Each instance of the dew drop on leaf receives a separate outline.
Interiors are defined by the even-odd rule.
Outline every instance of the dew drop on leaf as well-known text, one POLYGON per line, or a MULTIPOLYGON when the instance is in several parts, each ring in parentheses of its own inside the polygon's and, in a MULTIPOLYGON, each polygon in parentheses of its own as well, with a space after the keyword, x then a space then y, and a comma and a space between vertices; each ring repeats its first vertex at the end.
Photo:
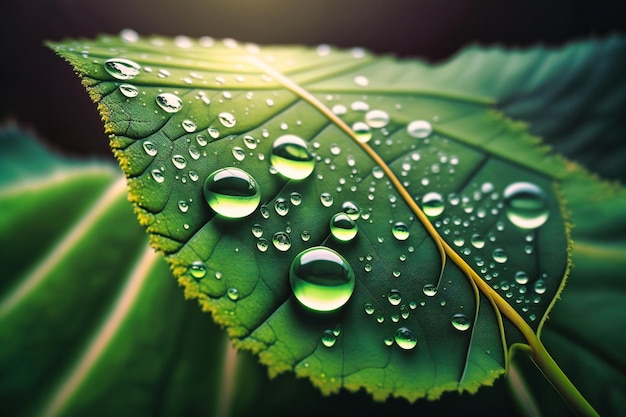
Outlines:
POLYGON ((208 141, 207 137, 206 136, 202 134, 198 134, 197 136, 196 134, 196 140, 198 144, 198 145, 203 147, 207 145, 208 141))
POLYGON ((235 301, 239 298, 239 291, 235 288, 229 288, 227 291, 227 295, 230 300, 235 301))
POLYGON ((460 331, 464 331, 468 330, 471 326, 469 319, 463 314, 458 314, 452 315, 451 322, 451 323, 455 329, 460 331))
POLYGON ((432 133, 432 127, 430 123, 426 121, 422 120, 416 120, 411 122, 407 126, 407 131, 410 136, 421 139, 426 138, 432 133))
POLYGON ((484 239, 481 235, 477 234, 473 234, 470 241, 472 245, 473 246, 478 249, 479 249, 483 248, 485 244, 485 240, 484 239))
POLYGON ((304 250, 295 257, 291 264, 289 273, 290 285, 297 300, 304 306, 314 311, 334 311, 347 303, 353 293, 355 284, 355 277, 352 267, 340 254, 329 248, 318 246, 304 250))
POLYGON ((353 220, 355 221, 359 219, 360 215, 360 211, 357 205, 354 203, 350 201, 346 201, 342 204, 341 208, 344 213, 353 220))
POLYGON ((372 137, 372 133, 369 125, 363 122, 356 122, 352 125, 352 129, 358 141, 363 143, 367 143, 372 137))
POLYGON ((405 223, 401 222, 396 222, 392 227, 392 234, 396 240, 400 241, 404 241, 408 239, 410 235, 409 229, 407 225, 405 223))
POLYGON ((399 290, 395 289, 392 289, 387 296, 388 302, 392 305, 396 306, 400 304, 402 300, 401 294, 399 290))
POLYGON ((172 156, 172 162, 174 166, 178 169, 183 169, 186 167, 187 163, 185 158, 181 155, 176 155, 172 156))
POLYGON ((230 128, 234 127, 236 123, 236 119, 234 115, 230 113, 226 112, 223 112, 218 115, 218 119, 222 125, 228 128, 230 128))
POLYGON ((211 138, 215 139, 219 138, 220 134, 219 130, 217 128, 213 127, 209 127, 207 130, 208 134, 212 137, 211 138))
POLYGON ((149 141, 144 141, 142 146, 146 154, 150 156, 156 156, 158 152, 155 144, 149 141))
POLYGON ((539 227, 545 223, 549 215, 547 200, 546 196, 542 189, 533 183, 523 182, 516 182, 505 188, 504 195, 505 213, 510 222, 522 229, 534 229, 539 227))
POLYGON ((272 238, 272 242, 275 248, 282 252, 284 252, 290 249, 291 245, 291 240, 288 234, 284 232, 276 232, 272 238))
POLYGON ((322 193, 320 196, 320 200, 323 206, 326 207, 330 207, 333 203, 333 198, 331 194, 327 193, 322 193))
POLYGON ((151 175, 155 182, 156 181, 158 183, 162 183, 165 181, 165 177, 162 171, 158 169, 155 169, 151 171, 151 175))
POLYGON ((331 233, 335 239, 342 242, 346 242, 350 241, 355 238, 358 232, 358 225, 345 213, 341 212, 332 216, 330 223, 330 229, 331 233))
POLYGON ((364 306, 364 310, 367 315, 372 315, 375 311, 375 310, 374 306, 370 303, 365 303, 364 306))
POLYGON ((267 239, 263 238, 259 238, 256 245, 258 250, 261 252, 266 252, 269 247, 269 242, 267 239))
POLYGON ((220 215, 227 218, 241 218, 249 215, 256 210, 260 202, 261 194, 258 186, 256 180, 246 172, 237 168, 230 167, 217 170, 210 175, 204 183, 203 190, 206 201, 213 210, 220 215))
POLYGON ((493 251, 492 256, 494 260, 495 261, 499 263, 504 263, 507 261, 508 257, 506 253, 503 249, 499 248, 497 248, 493 251))
POLYGON ((264 231, 261 225, 257 223, 256 223, 252 226, 251 231, 253 236, 257 238, 259 238, 263 235, 264 231))
POLYGON ((182 122, 182 126, 185 131, 189 133, 192 133, 196 131, 197 127, 195 123, 192 121, 187 119, 182 122))
POLYGON ((119 86, 119 90, 125 97, 132 98, 136 97, 139 93, 139 92, 138 88, 133 85, 129 84, 122 84, 119 86))
POLYGON ((338 104, 336 105, 334 105, 331 110, 335 115, 339 116, 344 115, 347 113, 347 109, 344 105, 338 104))
POLYGON ((283 216, 287 215, 289 211, 289 204, 286 200, 282 198, 277 198, 274 204, 274 206, 275 210, 278 215, 283 216))
POLYGON ((251 150, 256 149, 257 145, 257 141, 256 140, 253 136, 247 135, 243 137, 243 141, 246 147, 251 150))
POLYGON ((311 236, 309 232, 305 230, 301 232, 300 236, 302 240, 302 241, 306 242, 310 240, 311 236))
POLYGON ((127 59, 121 58, 113 58, 115 59, 110 59, 104 62, 104 68, 110 75, 119 80, 129 80, 134 78, 140 71, 140 65, 133 61, 127 59))
POLYGON ((161 108, 168 113, 175 113, 179 111, 183 107, 183 103, 180 97, 174 94, 170 93, 162 93, 156 96, 156 102, 159 106, 161 108))
POLYGON ((380 128, 385 127, 389 123, 390 119, 389 115, 383 110, 372 110, 367 112, 365 116, 365 120, 368 125, 372 128, 380 128))
POLYGON ((201 279, 207 275, 207 268, 204 262, 198 261, 192 263, 189 267, 189 272, 191 276, 197 279, 201 279))
POLYGON ((335 345, 337 338, 335 334, 334 334, 332 330, 325 330, 322 334, 321 341, 324 346, 329 348, 335 345))
POLYGON ((179 210, 183 213, 185 213, 187 212, 189 208, 189 204, 185 201, 184 200, 180 200, 178 203, 179 210))
POLYGON ((437 290, 438 291, 436 286, 432 284, 425 284, 423 287, 423 292, 426 296, 431 297, 435 296, 437 294, 437 290))
POLYGON ((534 290, 536 294, 540 294, 540 295, 545 293, 547 288, 546 287, 545 281, 543 279, 539 279, 535 282, 534 286, 534 290))
POLYGON ((397 330, 394 338, 397 345, 401 348, 405 350, 410 350, 416 347, 417 343, 417 339, 414 333, 409 329, 405 327, 402 327, 397 330))
POLYGON ((439 193, 435 192, 429 192, 423 196, 422 201, 422 209, 427 216, 432 217, 436 217, 440 215, 444 211, 445 207, 443 197, 439 193))
POLYGON ((297 192, 292 192, 290 195, 290 200, 291 204, 295 206, 299 206, 302 202, 302 195, 297 192))
POLYGON ((232 152, 232 153, 234 157, 237 161, 242 161, 244 160, 246 155, 244 150, 240 147, 233 147, 232 152))
POLYGON ((515 275, 515 280, 517 284, 523 285, 527 283, 528 283, 529 279, 528 274, 524 271, 517 271, 515 275))
POLYGON ((270 161, 272 165, 280 174, 289 179, 296 180, 300 180, 306 178, 313 172, 315 164, 315 160, 308 147, 307 143, 300 137, 293 135, 283 135, 275 140, 273 144, 270 156, 270 161))

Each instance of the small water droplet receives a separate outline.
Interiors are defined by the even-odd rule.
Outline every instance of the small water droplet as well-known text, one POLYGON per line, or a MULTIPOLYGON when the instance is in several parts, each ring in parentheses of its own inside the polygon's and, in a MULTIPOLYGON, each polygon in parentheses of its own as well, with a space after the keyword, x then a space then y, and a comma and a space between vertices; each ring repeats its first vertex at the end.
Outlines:
POLYGON ((402 300, 401 294, 399 290, 395 289, 391 289, 393 290, 390 290, 387 296, 387 298, 390 304, 395 306, 400 304, 402 300))
POLYGON ((436 295, 438 291, 436 286, 432 284, 425 284, 423 287, 423 292, 426 296, 431 297, 435 296, 436 295))
POLYGON ((389 115, 383 110, 372 110, 367 112, 365 116, 365 120, 368 125, 373 128, 380 128, 385 127, 389 123, 390 119, 389 115))
POLYGON ((365 303, 364 306, 365 313, 368 315, 372 315, 375 311, 375 310, 374 306, 370 303, 365 303))
POLYGON ((237 168, 230 167, 218 170, 214 172, 206 179, 203 189, 205 198, 210 207, 217 213, 224 217, 231 218, 241 218, 249 215, 256 210, 260 202, 261 196, 256 180, 246 172, 237 168))
POLYGON ((125 97, 132 98, 136 97, 139 93, 139 92, 138 88, 133 85, 129 84, 122 84, 119 86, 119 90, 125 97))
POLYGON ((301 236, 302 241, 306 242, 310 240, 311 236, 309 232, 305 230, 306 231, 302 231, 300 236, 301 236))
POLYGON ((218 129, 213 127, 209 127, 207 130, 208 134, 212 137, 211 138, 215 139, 219 138, 220 134, 220 133, 218 129))
POLYGON ((384 173, 383 169, 379 166, 376 166, 372 168, 372 175, 377 179, 381 179, 384 177, 384 173))
POLYGON ((189 267, 189 272, 191 276, 197 279, 201 279, 207 275, 207 268, 204 262, 198 261, 192 263, 189 267))
POLYGON ((397 330, 394 338, 397 345, 401 348, 406 350, 410 350, 416 347, 417 343, 417 339, 414 333, 409 329, 405 327, 402 327, 397 330))
POLYGON ((188 172, 190 173, 188 174, 190 179, 195 182, 196 181, 199 179, 199 176, 197 172, 192 170, 188 172))
POLYGON ((357 235, 358 231, 358 227, 356 223, 345 213, 341 212, 336 214, 331 218, 330 223, 330 231, 334 238, 340 241, 345 242, 351 241, 357 235))
POLYGON ((259 238, 256 245, 258 250, 261 252, 266 252, 269 247, 269 242, 267 239, 263 238, 259 238))
POLYGON ((189 207, 189 203, 183 200, 180 200, 178 203, 179 210, 183 213, 185 213, 188 211, 189 207))
POLYGON ((540 295, 545 293, 547 289, 545 282, 543 279, 539 279, 535 282, 534 287, 534 289, 535 293, 540 295))
POLYGON ((107 73, 108 73, 115 78, 121 80, 129 80, 135 78, 136 75, 139 74, 141 68, 140 65, 133 61, 127 59, 121 58, 115 58, 104 61, 104 67, 107 73))
POLYGON ((341 149, 339 145, 335 144, 331 144, 330 149, 331 154, 334 155, 338 155, 341 153, 341 149))
POLYGON ((169 77, 171 75, 170 72, 164 69, 159 69, 157 73, 157 76, 162 79, 165 78, 169 77))
POLYGON ((326 207, 330 207, 333 203, 333 198, 331 194, 327 193, 322 193, 320 196, 320 200, 323 206, 326 207))
POLYGON ((230 128, 234 127, 236 123, 236 119, 234 115, 230 113, 226 112, 219 113, 218 118, 218 119, 222 125, 228 128, 230 128))
POLYGON ((290 249, 291 245, 291 240, 288 234, 284 232, 276 232, 272 238, 272 242, 275 248, 282 252, 284 252, 290 249))
POLYGON ((146 154, 150 156, 156 156, 158 152, 155 144, 149 141, 144 141, 142 146, 146 154))
POLYGON ((291 204, 295 206, 299 206, 302 202, 302 195, 297 192, 292 192, 290 195, 290 200, 291 204))
POLYGON ((471 243, 475 248, 479 249, 483 248, 485 244, 485 240, 484 239, 481 235, 477 234, 473 234, 471 237, 471 243))
POLYGON ((232 152, 232 153, 234 157, 237 161, 242 161, 244 160, 246 155, 244 150, 240 147, 233 147, 232 152))
POLYGON ((396 240, 400 241, 404 241, 408 239, 410 235, 409 229, 407 225, 405 223, 401 222, 396 222, 392 227, 392 234, 396 240))
POLYGON ((191 158, 195 160, 199 159, 201 155, 200 152, 195 146, 191 145, 188 149, 189 154, 191 157, 191 158))
POLYGON ((430 217, 436 217, 440 215, 444 211, 445 207, 444 200, 440 193, 433 192, 429 192, 423 196, 422 201, 422 208, 425 214, 430 217))
POLYGON ((360 215, 360 211, 357 205, 354 203, 350 201, 346 201, 342 204, 341 208, 344 213, 353 220, 355 221, 359 219, 360 215))
POLYGON ((407 125, 407 131, 410 136, 421 139, 426 138, 432 133, 432 126, 429 122, 422 120, 415 120, 407 125))
POLYGON ((274 207, 277 214, 281 216, 285 216, 288 214, 289 210, 289 204, 286 200, 282 198, 277 198, 274 204, 274 207))
POLYGON ((372 134, 370 126, 363 122, 356 122, 352 125, 352 129, 356 137, 359 142, 366 143, 372 138, 372 134))
POLYGON ((183 169, 186 167, 187 163, 185 158, 181 155, 176 155, 172 156, 172 162, 174 166, 178 169, 183 169))
POLYGON ((464 331, 468 330, 471 326, 471 324, 468 318, 463 314, 459 314, 452 315, 451 322, 451 323, 455 329, 460 331, 464 331))
POLYGON ((158 183, 162 183, 165 181, 165 177, 162 171, 158 169, 155 169, 151 171, 151 175, 155 182, 156 181, 158 183))
POLYGON ((547 199, 545 194, 542 189, 533 183, 523 182, 517 182, 510 185, 505 189, 504 194, 505 213, 510 222, 522 229, 534 229, 540 227, 547 221, 549 214, 547 199))
POLYGON ((322 335, 321 340, 321 341, 324 346, 329 348, 333 346, 336 342, 337 338, 331 330, 325 330, 322 335))
POLYGON ((368 86, 369 82, 368 78, 364 76, 356 76, 354 79, 355 85, 363 87, 368 86))
POLYGON ((195 123, 192 121, 187 119, 182 122, 182 126, 185 131, 189 133, 192 133, 196 131, 197 127, 195 123))
POLYGON ((332 311, 338 309, 348 302, 354 290, 355 282, 355 277, 351 266, 340 254, 326 247, 317 246, 304 250, 297 255, 292 262, 289 273, 290 285, 297 300, 304 306, 315 311, 332 311))
POLYGON ((370 105, 363 101, 356 101, 351 104, 351 109, 354 111, 362 111, 364 112, 369 111, 370 107, 368 106, 370 105))
POLYGON ((243 141, 245 145, 248 149, 256 149, 257 145, 257 142, 255 138, 249 135, 247 135, 243 137, 243 141))
POLYGON ((229 288, 227 291, 227 295, 230 300, 235 301, 239 298, 239 291, 235 288, 229 288))
POLYGON ((207 145, 208 141, 207 137, 206 136, 202 134, 198 134, 197 136, 196 134, 196 140, 198 144, 198 145, 203 147, 207 145))
POLYGON ((494 260, 499 263, 504 263, 507 261, 508 257, 506 253, 503 249, 499 248, 498 248, 493 251, 492 255, 494 260))
POLYGON ((162 93, 156 96, 156 102, 159 106, 161 108, 168 113, 175 113, 179 111, 183 107, 183 103, 180 97, 174 94, 170 93, 162 93))
POLYGON ((307 143, 300 137, 293 135, 283 135, 275 140, 273 144, 270 156, 270 162, 280 174, 289 179, 298 180, 306 178, 313 172, 315 165, 315 160, 308 147, 307 143))
POLYGON ((347 109, 344 105, 338 104, 336 105, 334 105, 331 110, 335 115, 339 116, 344 115, 347 113, 347 109))
POLYGON ((515 275, 515 280, 518 284, 523 285, 527 283, 528 283, 529 279, 528 274, 524 271, 517 271, 515 275))
POLYGON ((256 223, 252 226, 251 231, 253 236, 257 238, 263 237, 262 236, 264 232, 264 231, 261 225, 257 223, 256 223))

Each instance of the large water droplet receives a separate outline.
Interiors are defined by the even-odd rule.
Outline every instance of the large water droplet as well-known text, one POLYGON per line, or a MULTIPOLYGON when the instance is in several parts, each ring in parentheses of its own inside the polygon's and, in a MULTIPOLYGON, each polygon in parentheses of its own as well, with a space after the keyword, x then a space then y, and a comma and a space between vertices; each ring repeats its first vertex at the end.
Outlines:
POLYGON ((468 330, 471 326, 471 324, 468 318, 463 314, 459 314, 452 315, 451 322, 451 323, 455 329, 460 331, 464 331, 468 330))
POLYGON ((507 261, 508 257, 505 251, 501 248, 497 248, 493 251, 492 256, 495 261, 499 263, 504 263, 507 261))
POLYGON ((273 144, 270 156, 270 162, 280 174, 287 178, 295 180, 300 180, 306 178, 313 172, 315 164, 315 160, 308 147, 307 143, 300 137, 293 135, 284 135, 275 140, 273 144))
POLYGON ((119 91, 126 97, 131 98, 136 97, 139 93, 139 92, 138 88, 133 85, 129 84, 121 84, 119 87, 119 91))
POLYGON ((438 290, 436 286, 432 284, 425 284, 423 287, 423 293, 427 296, 432 297, 436 295, 438 290))
POLYGON ((175 113, 179 111, 183 107, 183 103, 180 97, 174 94, 170 93, 162 93, 156 96, 156 101, 160 108, 169 113, 175 113))
POLYGON ((201 279, 207 275, 207 268, 204 262, 198 261, 192 263, 189 267, 189 272, 191 276, 197 279, 201 279))
POLYGON ((234 115, 230 113, 226 112, 223 112, 218 115, 218 119, 222 125, 229 128, 234 127, 236 123, 236 119, 234 115))
POLYGON ((334 238, 340 241, 345 242, 351 241, 358 233, 358 227, 356 223, 345 213, 337 213, 331 218, 330 223, 330 231, 334 238))
POLYGON ((523 285, 529 282, 529 278, 528 274, 524 271, 517 271, 515 275, 515 280, 517 284, 523 285))
POLYGON ((390 119, 389 115, 385 111, 381 110, 372 110, 365 114, 365 120, 368 125, 373 128, 380 128, 385 127, 389 123, 390 119))
POLYGON ((390 304, 395 306, 400 304, 402 300, 402 297, 400 291, 396 289, 391 289, 393 290, 390 290, 387 296, 388 301, 390 304))
POLYGON ((485 245, 485 240, 481 235, 477 234, 473 234, 471 237, 471 243, 475 248, 480 249, 484 247, 485 245))
POLYGON ((104 67, 107 72, 108 73, 115 78, 121 80, 128 80, 132 79, 139 73, 141 68, 140 65, 133 61, 127 59, 121 58, 113 58, 115 59, 110 59, 104 62, 104 67))
POLYGON ((256 210, 260 202, 261 194, 258 186, 256 180, 246 172, 237 168, 230 167, 218 170, 212 173, 206 180, 203 187, 204 195, 210 207, 217 213, 224 217, 231 218, 241 218, 247 216, 256 210))
POLYGON ((402 327, 397 330, 394 338, 396 343, 399 347, 403 349, 408 350, 415 348, 417 344, 417 339, 415 335, 412 331, 405 327, 402 327))
POLYGON ((352 129, 358 141, 365 143, 369 141, 372 137, 371 129, 369 125, 363 122, 357 122, 352 125, 352 129))
POLYGON ((409 229, 407 225, 405 223, 401 222, 396 222, 392 227, 392 233, 395 238, 396 239, 400 241, 404 241, 408 239, 410 235, 409 229))
POLYGON ((542 189, 533 183, 523 182, 517 182, 510 185, 505 189, 504 194, 505 212, 509 220, 515 225, 523 229, 534 229, 539 227, 545 223, 549 216, 547 200, 546 196, 542 189))
POLYGON ((337 252, 325 247, 318 246, 307 249, 298 254, 292 262, 289 274, 291 287, 298 301, 304 306, 315 311, 333 311, 343 306, 350 298, 353 292, 355 284, 355 277, 351 265, 337 252))
POLYGON ((438 193, 434 192, 429 192, 423 196, 422 201, 422 209, 427 216, 432 217, 436 217, 440 215, 444 211, 445 207, 444 200, 442 196, 438 193))
POLYGON ((429 136, 432 132, 432 127, 430 123, 426 121, 422 120, 415 120, 407 125, 407 131, 410 136, 417 138, 425 138, 429 136))

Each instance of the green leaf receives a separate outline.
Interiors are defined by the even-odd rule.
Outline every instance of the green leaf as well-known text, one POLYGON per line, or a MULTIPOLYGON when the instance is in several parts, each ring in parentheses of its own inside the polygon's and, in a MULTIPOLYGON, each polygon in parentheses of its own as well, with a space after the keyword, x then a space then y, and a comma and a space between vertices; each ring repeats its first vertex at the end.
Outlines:
POLYGON ((155 248, 165 253, 188 296, 196 297, 229 332, 238 346, 256 351, 274 374, 293 368, 298 376, 308 376, 324 393, 364 388, 380 400, 391 394, 413 400, 426 396, 436 399, 444 390, 474 391, 506 371, 510 346, 520 342, 532 343, 562 284, 568 266, 567 229, 555 185, 570 174, 563 160, 546 155, 522 126, 508 121, 492 108, 493 99, 449 88, 446 75, 416 61, 398 62, 390 58, 375 58, 359 50, 341 51, 324 48, 260 48, 231 41, 147 38, 131 44, 111 37, 97 41, 60 44, 54 48, 77 69, 103 116, 117 156, 129 180, 130 196, 155 248), (320 313, 320 304, 292 294, 289 267, 300 252, 316 245, 335 249, 353 268, 357 283, 349 301, 331 313, 320 313), (260 211, 254 194, 246 204, 253 210, 240 212, 231 200, 226 208, 206 205, 203 183, 208 177, 208 189, 221 186, 212 176, 225 166, 245 180, 262 195, 260 211), (359 206, 358 235, 347 244, 329 233, 329 220, 349 202, 359 206), (284 165, 272 149, 291 139, 292 160, 315 158, 314 172, 304 180, 301 169, 284 165), (409 238, 395 236, 392 227, 400 222, 409 238), (302 204, 289 202, 296 192, 302 204), (434 285, 436 294, 422 289, 434 285))

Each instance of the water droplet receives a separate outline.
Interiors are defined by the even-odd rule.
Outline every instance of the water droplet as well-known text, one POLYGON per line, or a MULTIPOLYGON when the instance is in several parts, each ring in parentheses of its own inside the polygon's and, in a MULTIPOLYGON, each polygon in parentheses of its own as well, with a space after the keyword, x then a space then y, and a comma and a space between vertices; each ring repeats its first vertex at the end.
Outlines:
POLYGON ((383 169, 379 166, 376 166, 372 168, 372 175, 377 179, 381 179, 384 177, 384 173, 383 169))
POLYGON ((227 291, 227 295, 230 300, 235 301, 239 298, 239 293, 237 289, 235 288, 229 288, 227 291))
POLYGON ((517 182, 508 186, 505 190, 503 196, 504 196, 505 212, 508 219, 515 225, 523 229, 534 229, 539 227, 545 223, 549 216, 548 205, 546 196, 542 189, 533 183, 523 182, 517 182))
POLYGON ((220 134, 219 130, 218 129, 213 127, 209 127, 207 130, 207 131, 212 138, 215 139, 219 138, 220 134))
POLYGON ((291 287, 298 301, 307 308, 316 311, 333 311, 345 305, 353 293, 355 282, 355 278, 353 270, 349 263, 338 253, 326 247, 317 246, 304 250, 295 257, 291 265, 289 275, 291 287))
POLYGON ((477 234, 473 234, 471 237, 471 243, 475 248, 479 249, 483 248, 485 244, 485 240, 484 239, 481 235, 477 234))
POLYGON ((391 289, 393 290, 390 290, 387 296, 387 298, 390 304, 395 306, 400 304, 402 300, 401 294, 399 290, 395 289, 391 289))
POLYGON ((293 135, 285 135, 276 139, 273 144, 270 157, 270 162, 280 174, 289 179, 298 180, 306 178, 313 172, 315 165, 315 160, 308 147, 307 143, 300 137, 293 135))
POLYGON ((127 28, 120 31, 120 38, 123 42, 130 43, 134 43, 138 41, 139 39, 139 35, 136 31, 127 28))
POLYGON ((337 338, 331 330, 325 330, 322 335, 321 340, 322 344, 326 347, 333 347, 336 342, 337 338))
POLYGON ((327 193, 322 193, 320 196, 320 200, 323 206, 326 207, 330 207, 333 203, 333 198, 331 194, 327 193))
POLYGON ((334 155, 338 155, 341 153, 341 149, 339 145, 335 144, 331 144, 330 149, 331 154, 334 155))
POLYGON ((186 167, 187 163, 185 158, 181 155, 176 155, 172 156, 172 162, 175 167, 179 169, 183 169, 186 167))
POLYGON ((263 238, 259 238, 256 245, 258 250, 261 252, 266 252, 269 246, 269 242, 267 239, 263 238))
POLYGON ((369 104, 363 101, 356 101, 351 104, 351 109, 354 111, 361 111, 365 112, 369 110, 370 109, 369 104))
POLYGON ((180 200, 178 203, 179 210, 183 213, 185 213, 187 212, 189 208, 189 204, 185 201, 184 200, 180 200))
POLYGON ((515 275, 515 280, 518 284, 523 285, 527 283, 528 283, 529 279, 528 274, 524 271, 517 271, 515 275))
POLYGON ((131 98, 136 97, 139 93, 139 92, 138 88, 133 85, 129 84, 121 84, 119 87, 119 91, 126 97, 131 98))
POLYGON ((190 171, 189 172, 189 178, 193 181, 195 182, 196 181, 199 179, 199 176, 197 172, 192 170, 190 171))
POLYGON ((282 198, 279 198, 275 200, 274 206, 276 213, 280 215, 280 216, 284 216, 288 214, 289 210, 289 204, 286 200, 282 198))
POLYGON ((351 219, 355 221, 359 219, 360 215, 360 211, 357 205, 351 201, 347 201, 343 203, 341 208, 344 213, 351 219))
POLYGON ((180 97, 174 94, 168 93, 162 93, 156 96, 156 102, 159 106, 161 108, 168 113, 175 113, 179 111, 183 107, 183 103, 180 97))
POLYGON ((438 290, 436 286, 432 284, 425 284, 423 287, 423 292, 426 296, 431 297, 435 296, 437 294, 438 290))
POLYGON ((410 235, 409 229, 407 225, 405 223, 401 222, 396 222, 392 227, 392 234, 395 238, 396 239, 400 241, 404 241, 408 239, 410 235))
POLYGON ((535 293, 540 294, 540 295, 545 293, 547 289, 545 282, 543 279, 538 279, 535 283, 534 285, 534 289, 535 293))
POLYGON ((171 75, 170 72, 164 69, 159 69, 157 73, 157 76, 160 78, 166 78, 170 76, 171 75))
POLYGON ((280 251, 284 252, 290 249, 291 245, 291 240, 288 234, 284 232, 276 232, 272 238, 272 242, 274 246, 274 247, 280 251))
POLYGON ((196 140, 198 144, 198 145, 203 147, 207 145, 208 141, 206 136, 201 134, 199 134, 196 136, 196 140))
POLYGON ((182 122, 182 126, 185 131, 189 133, 192 133, 196 131, 197 127, 195 123, 192 121, 187 119, 182 122))
POLYGON ((375 311, 375 310, 374 306, 370 303, 365 303, 364 305, 364 309, 367 315, 372 315, 375 311))
POLYGON ((356 76, 354 79, 355 84, 362 87, 368 86, 369 82, 368 78, 364 76, 356 76))
POLYGON ((146 154, 150 156, 156 156, 158 152, 155 144, 149 141, 144 141, 142 146, 146 154))
POLYGON ((331 218, 330 223, 330 231, 334 238, 340 241, 345 242, 351 241, 358 233, 358 227, 354 221, 345 213, 341 212, 336 214, 331 218))
POLYGON ((306 231, 302 231, 300 236, 301 236, 302 241, 306 242, 310 240, 311 236, 309 232, 305 230, 306 231))
POLYGON ((259 238, 263 235, 264 231, 261 225, 257 223, 256 223, 252 226, 251 231, 253 236, 257 238, 259 238))
POLYGON ((290 200, 291 204, 295 206, 299 206, 302 202, 302 196, 297 192, 292 192, 290 195, 290 200))
POLYGON ((465 244, 465 240, 463 237, 459 236, 455 236, 453 240, 454 245, 458 247, 460 247, 464 245, 465 244))
POLYGON ((192 263, 189 267, 189 272, 191 276, 197 279, 201 279, 207 275, 207 268, 204 262, 198 261, 192 263))
POLYGON ((234 157, 237 161, 242 161, 244 160, 246 155, 244 150, 240 147, 233 147, 232 152, 232 153, 234 157))
POLYGON ((218 170, 212 173, 205 181, 203 188, 205 198, 211 208, 217 213, 224 217, 231 218, 241 218, 249 215, 256 210, 260 202, 261 196, 256 180, 246 172, 237 168, 230 167, 218 170))
POLYGON ((492 256, 495 261, 499 263, 504 263, 507 261, 508 257, 506 253, 503 249, 499 248, 498 248, 493 251, 492 256))
POLYGON ((428 137, 432 132, 432 126, 429 122, 422 120, 415 120, 407 125, 407 131, 409 135, 413 137, 422 139, 428 137))
POLYGON ((460 331, 464 331, 468 330, 471 326, 471 324, 468 318, 463 314, 459 314, 452 315, 451 322, 451 323, 455 329, 460 331))
POLYGON ((366 143, 372 138, 372 134, 370 126, 363 122, 357 122, 352 125, 352 129, 356 137, 359 142, 366 143))
POLYGON ((107 72, 108 73, 115 78, 121 80, 129 80, 134 78, 140 71, 140 65, 133 61, 127 59, 119 58, 113 58, 115 59, 110 59, 104 62, 104 67, 107 72))
POLYGON ((165 177, 162 171, 158 169, 155 169, 151 171, 151 175, 154 180, 158 183, 162 183, 165 181, 165 177))
POLYGON ((444 211, 445 207, 443 197, 439 193, 433 192, 429 192, 423 196, 422 201, 422 208, 425 214, 430 217, 436 217, 440 215, 444 211))
POLYGON ((389 115, 385 111, 381 110, 372 110, 367 112, 365 116, 365 120, 368 125, 373 128, 380 128, 384 127, 389 123, 390 119, 389 115))
POLYGON ((200 152, 195 146, 191 145, 188 149, 189 154, 191 157, 191 158, 195 160, 199 159, 201 155, 200 152))
POLYGON ((230 128, 234 127, 236 123, 236 119, 234 115, 230 113, 226 112, 223 112, 218 115, 218 119, 222 125, 228 128, 230 128))
POLYGON ((415 335, 412 331, 405 327, 402 327, 397 330, 394 338, 397 345, 401 348, 406 350, 410 350, 416 347, 417 343, 417 339, 415 335))
POLYGON ((347 113, 347 109, 344 105, 338 104, 336 105, 334 105, 331 110, 332 110, 333 113, 338 116, 344 115, 347 113))
POLYGON ((243 137, 243 141, 246 147, 251 150, 256 148, 257 146, 257 142, 255 138, 249 135, 247 135, 243 137))

